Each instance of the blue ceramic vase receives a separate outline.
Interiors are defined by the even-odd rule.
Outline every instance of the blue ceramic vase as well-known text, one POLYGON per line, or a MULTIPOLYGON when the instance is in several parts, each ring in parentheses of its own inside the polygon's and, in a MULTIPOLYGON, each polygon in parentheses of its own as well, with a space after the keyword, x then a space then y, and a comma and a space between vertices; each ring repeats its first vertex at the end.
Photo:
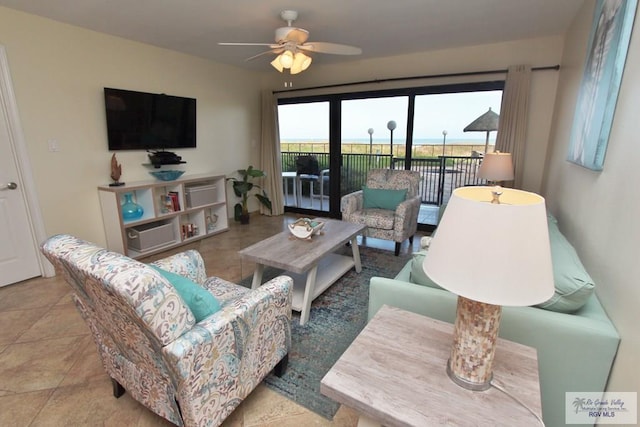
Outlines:
POLYGON ((122 216, 124 220, 134 220, 142 217, 144 212, 143 207, 136 203, 132 201, 132 193, 125 193, 124 195, 125 199, 125 203, 121 205, 122 216))

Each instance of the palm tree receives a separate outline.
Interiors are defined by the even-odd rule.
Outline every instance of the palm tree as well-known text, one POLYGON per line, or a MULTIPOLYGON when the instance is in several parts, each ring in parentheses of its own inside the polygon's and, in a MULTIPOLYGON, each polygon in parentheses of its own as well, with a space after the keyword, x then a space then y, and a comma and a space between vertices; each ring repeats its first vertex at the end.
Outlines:
POLYGON ((583 407, 585 404, 586 399, 584 398, 575 398, 572 405, 575 407, 575 411, 577 414, 579 410, 583 409, 583 407))

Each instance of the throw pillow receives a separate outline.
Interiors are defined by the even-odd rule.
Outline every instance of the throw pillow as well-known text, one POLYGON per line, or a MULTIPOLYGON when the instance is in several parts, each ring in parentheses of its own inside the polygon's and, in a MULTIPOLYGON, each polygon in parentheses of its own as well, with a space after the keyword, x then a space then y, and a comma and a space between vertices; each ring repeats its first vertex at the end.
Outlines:
POLYGON ((376 189, 363 186, 363 205, 364 209, 373 208, 392 210, 396 210, 397 206, 406 199, 407 189, 396 190, 392 189, 376 189))
POLYGON ((154 269, 173 285, 177 292, 192 312, 197 323, 220 310, 220 303, 215 297, 204 288, 185 277, 175 273, 167 271, 155 266, 149 265, 154 269))
POLYGON ((547 301, 536 306, 541 308, 557 312, 570 313, 574 312, 581 308, 591 296, 594 291, 595 286, 592 279, 586 271, 574 248, 560 232, 555 218, 551 217, 548 221, 549 236, 550 242, 555 290, 554 295, 547 301))
POLYGON ((428 277, 423 268, 423 263, 428 251, 424 249, 414 253, 412 258, 411 265, 410 279, 411 283, 438 289, 443 289, 441 287, 428 277))

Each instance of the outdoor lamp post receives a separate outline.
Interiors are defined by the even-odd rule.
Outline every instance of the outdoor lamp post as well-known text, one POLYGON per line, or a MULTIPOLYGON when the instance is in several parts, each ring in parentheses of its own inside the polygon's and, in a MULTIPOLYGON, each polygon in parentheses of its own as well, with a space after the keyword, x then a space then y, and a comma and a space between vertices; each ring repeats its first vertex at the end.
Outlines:
POLYGON ((369 128, 367 132, 368 132, 370 141, 369 160, 369 166, 371 169, 372 157, 372 136, 374 132, 374 130, 373 128, 369 128))
POLYGON ((443 150, 442 155, 444 158, 445 154, 445 150, 446 138, 448 132, 445 130, 442 131, 443 137, 443 150))
POLYGON ((392 120, 387 123, 387 127, 390 131, 390 169, 393 169, 393 132, 397 125, 395 121, 392 120))

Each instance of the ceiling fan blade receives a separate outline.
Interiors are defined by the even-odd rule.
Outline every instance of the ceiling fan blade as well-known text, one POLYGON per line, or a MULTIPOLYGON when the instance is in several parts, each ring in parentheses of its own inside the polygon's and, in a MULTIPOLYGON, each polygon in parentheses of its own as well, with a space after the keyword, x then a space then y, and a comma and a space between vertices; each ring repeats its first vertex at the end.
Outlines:
POLYGON ((258 54, 245 59, 245 61, 250 61, 265 55, 270 54, 279 54, 283 52, 285 50, 282 48, 275 48, 277 49, 272 49, 258 54))
POLYGON ((233 42, 219 42, 218 45, 225 46, 268 46, 271 48, 278 48, 279 46, 278 44, 268 43, 253 43, 233 42))
POLYGON ((275 38, 277 43, 293 42, 297 44, 302 44, 306 42, 309 36, 309 31, 299 28, 291 27, 283 27, 276 29, 275 38))
POLYGON ((298 46, 300 49, 312 52, 331 54, 348 55, 358 55, 362 53, 362 49, 354 46, 333 43, 323 42, 309 42, 298 46))

